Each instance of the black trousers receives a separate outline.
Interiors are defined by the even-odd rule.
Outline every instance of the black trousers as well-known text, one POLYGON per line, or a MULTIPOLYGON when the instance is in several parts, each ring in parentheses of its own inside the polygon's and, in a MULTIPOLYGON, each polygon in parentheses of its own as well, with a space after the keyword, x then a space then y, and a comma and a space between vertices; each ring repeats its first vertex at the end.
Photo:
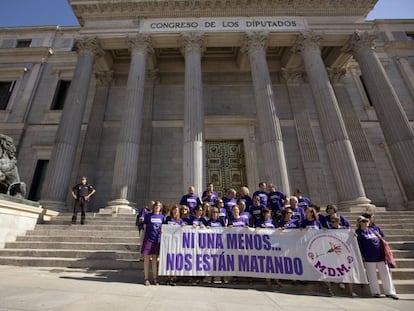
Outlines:
POLYGON ((76 200, 74 205, 74 209, 72 219, 72 223, 76 223, 78 213, 81 211, 81 224, 84 224, 85 220, 86 213, 88 201, 82 198, 81 198, 77 200, 76 200))

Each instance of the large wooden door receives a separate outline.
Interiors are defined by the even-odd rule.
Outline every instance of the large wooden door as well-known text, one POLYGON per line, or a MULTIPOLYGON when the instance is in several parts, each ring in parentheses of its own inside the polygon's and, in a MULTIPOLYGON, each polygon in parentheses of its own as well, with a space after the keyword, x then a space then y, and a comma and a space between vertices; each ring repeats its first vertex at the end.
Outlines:
POLYGON ((245 169, 245 161, 243 145, 243 141, 239 140, 233 140, 229 141, 206 141, 206 147, 207 183, 211 182, 214 184, 214 188, 222 197, 226 190, 233 188, 237 191, 243 186, 247 185, 247 181, 245 169))

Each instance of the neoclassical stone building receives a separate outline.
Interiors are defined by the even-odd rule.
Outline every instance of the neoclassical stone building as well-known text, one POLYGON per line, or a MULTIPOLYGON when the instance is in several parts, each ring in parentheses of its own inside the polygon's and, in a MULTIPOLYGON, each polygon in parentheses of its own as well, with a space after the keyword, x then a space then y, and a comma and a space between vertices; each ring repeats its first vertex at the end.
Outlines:
POLYGON ((77 27, 0 28, 0 132, 13 137, 17 146, 20 175, 30 188, 29 197, 52 209, 63 210, 70 204, 69 189, 84 174, 98 188, 93 203, 94 207, 141 207, 149 198, 175 204, 191 184, 201 193, 207 182, 213 182, 219 191, 232 187, 237 189, 246 184, 254 192, 259 181, 271 182, 288 194, 298 187, 317 204, 336 203, 342 208, 364 208, 373 205, 394 209, 414 208, 414 20, 386 20, 364 21, 377 0, 331 1, 242 0, 156 1, 134 0, 68 0, 81 25, 77 27))

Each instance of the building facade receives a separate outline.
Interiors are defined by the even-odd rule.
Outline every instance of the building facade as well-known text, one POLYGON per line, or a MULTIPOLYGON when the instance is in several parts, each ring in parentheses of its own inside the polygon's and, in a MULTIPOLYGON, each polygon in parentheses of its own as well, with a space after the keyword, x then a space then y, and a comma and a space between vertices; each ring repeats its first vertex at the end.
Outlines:
POLYGON ((289 194, 298 188, 317 204, 337 203, 343 209, 379 206, 393 209, 414 208, 414 20, 364 20, 375 4, 376 0, 336 1, 299 1, 215 0, 206 1, 68 0, 80 23, 80 27, 29 27, 0 29, 0 132, 14 138, 18 151, 20 178, 28 184, 30 199, 38 200, 47 208, 64 211, 70 204, 70 188, 85 174, 98 191, 92 203, 93 207, 140 208, 150 199, 175 204, 191 184, 201 194, 207 182, 212 182, 221 194, 226 189, 247 186, 254 191, 261 180, 272 184, 289 194))

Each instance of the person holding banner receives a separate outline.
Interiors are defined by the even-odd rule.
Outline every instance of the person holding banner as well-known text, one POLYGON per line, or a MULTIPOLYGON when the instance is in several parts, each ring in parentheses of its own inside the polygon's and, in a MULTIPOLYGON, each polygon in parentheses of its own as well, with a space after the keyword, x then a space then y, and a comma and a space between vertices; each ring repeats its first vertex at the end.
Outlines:
POLYGON ((144 257, 144 285, 148 286, 151 284, 148 277, 149 273, 149 263, 151 259, 152 261, 153 285, 159 285, 157 278, 158 272, 157 270, 158 258, 160 250, 161 228, 165 220, 165 216, 161 214, 162 206, 161 202, 155 201, 152 209, 152 213, 146 215, 144 222, 144 240, 142 244, 141 253, 144 257))
POLYGON ((213 207, 211 210, 210 216, 208 221, 207 222, 206 227, 208 228, 225 227, 226 225, 224 219, 220 219, 219 216, 219 210, 217 207, 213 207))
POLYGON ((179 205, 176 204, 171 208, 170 213, 166 218, 165 220, 165 224, 172 225, 177 225, 181 226, 185 225, 183 220, 181 218, 179 205))
POLYGON ((225 224, 226 227, 228 223, 228 217, 226 209, 224 207, 224 201, 220 198, 216 200, 215 206, 218 208, 219 212, 219 218, 221 222, 225 224))
POLYGON ((195 214, 190 217, 190 221, 188 224, 193 226, 194 228, 197 227, 205 227, 205 226, 207 223, 206 219, 203 216, 203 208, 202 206, 198 206, 193 209, 194 213, 195 214))
POLYGON ((367 275, 370 289, 372 297, 377 298, 384 297, 381 294, 376 271, 378 269, 384 291, 386 296, 393 299, 398 300, 399 298, 396 293, 388 267, 385 262, 384 254, 381 250, 381 243, 380 239, 376 233, 372 228, 369 228, 369 220, 363 216, 359 216, 357 220, 358 228, 356 231, 357 238, 367 275))
POLYGON ((331 204, 327 205, 326 210, 327 215, 324 218, 324 223, 321 224, 326 228, 329 229, 331 228, 331 220, 332 216, 336 216, 340 218, 340 223, 341 227, 344 227, 349 228, 350 226, 350 224, 348 220, 343 216, 338 214, 336 205, 331 204))
POLYGON ((277 225, 277 228, 281 230, 290 229, 298 229, 300 226, 299 220, 297 219, 292 218, 293 214, 293 212, 291 208, 290 207, 286 207, 282 212, 282 218, 277 225))
POLYGON ((239 206, 238 205, 234 205, 232 208, 232 216, 229 222, 229 227, 248 227, 249 225, 248 221, 245 217, 241 217, 240 214, 239 206))
POLYGON ((318 230, 322 229, 322 226, 318 219, 318 217, 317 213, 314 208, 309 207, 305 209, 305 218, 302 222, 301 225, 301 229, 308 229, 310 228, 318 230))
POLYGON ((253 227, 256 227, 260 225, 261 217, 261 212, 264 207, 265 209, 265 206, 261 205, 261 198, 258 196, 254 196, 253 199, 253 204, 251 207, 250 212, 252 215, 252 223, 253 227))
POLYGON ((256 228, 264 228, 275 229, 275 225, 274 225, 272 217, 272 213, 271 209, 267 208, 263 208, 261 211, 261 219, 256 228))
POLYGON ((245 200, 244 199, 240 199, 238 204, 240 213, 240 217, 243 217, 247 219, 247 223, 250 224, 251 218, 251 214, 245 209, 247 209, 247 205, 245 200))
POLYGON ((293 219, 297 219, 300 225, 305 218, 305 216, 304 210, 302 207, 298 206, 298 198, 295 196, 291 196, 289 201, 291 210, 293 213, 292 217, 293 219))
POLYGON ((190 210, 188 206, 184 205, 182 205, 180 210, 181 218, 186 226, 187 225, 190 223, 190 210))

